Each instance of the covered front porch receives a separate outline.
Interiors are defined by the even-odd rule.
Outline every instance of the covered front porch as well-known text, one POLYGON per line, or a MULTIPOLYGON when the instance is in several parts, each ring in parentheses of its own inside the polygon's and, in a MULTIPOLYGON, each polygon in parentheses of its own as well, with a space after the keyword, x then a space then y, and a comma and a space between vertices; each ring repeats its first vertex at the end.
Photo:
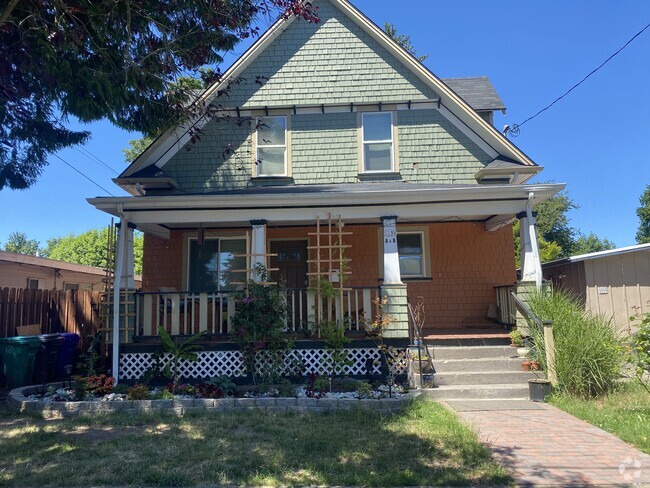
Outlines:
POLYGON ((334 322, 355 337, 364 337, 365 326, 375 320, 383 300, 383 314, 392 316, 385 337, 408 342, 414 336, 409 323, 408 303, 423 303, 425 335, 435 334, 437 330, 484 327, 494 323, 487 312, 498 303, 496 288, 516 283, 511 224, 519 217, 522 225, 522 258, 525 281, 541 280, 532 206, 557 193, 561 185, 434 185, 397 183, 347 184, 349 185, 260 187, 214 194, 90 199, 95 207, 121 218, 116 257, 115 289, 129 304, 115 303, 111 336, 115 344, 146 340, 157 335, 159 325, 175 336, 204 332, 215 341, 227 341, 232 331, 232 318, 248 282, 281 286, 287 305, 286 330, 297 338, 319 339, 321 323, 334 322), (145 233, 142 289, 134 291, 132 233, 135 228, 145 233))

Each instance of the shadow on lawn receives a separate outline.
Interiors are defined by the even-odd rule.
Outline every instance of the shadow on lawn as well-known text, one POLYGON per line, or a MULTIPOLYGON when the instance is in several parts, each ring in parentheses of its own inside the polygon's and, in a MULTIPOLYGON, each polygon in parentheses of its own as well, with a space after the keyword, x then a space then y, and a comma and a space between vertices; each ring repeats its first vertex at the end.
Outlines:
POLYGON ((210 483, 252 485, 303 485, 307 484, 365 486, 463 485, 476 484, 500 485, 513 483, 505 470, 492 461, 489 453, 455 417, 437 404, 417 402, 398 415, 384 416, 361 409, 327 414, 269 414, 255 410, 246 413, 191 415, 180 419, 172 416, 154 415, 127 417, 123 415, 49 422, 28 419, 29 427, 0 426, 0 485, 134 485, 185 486, 210 483))

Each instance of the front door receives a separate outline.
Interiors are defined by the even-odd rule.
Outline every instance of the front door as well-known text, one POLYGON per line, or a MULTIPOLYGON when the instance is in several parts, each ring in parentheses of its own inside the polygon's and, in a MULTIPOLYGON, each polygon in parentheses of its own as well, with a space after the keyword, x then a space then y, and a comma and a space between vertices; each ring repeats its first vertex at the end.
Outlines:
POLYGON ((270 252, 275 255, 270 258, 270 268, 279 270, 271 272, 271 280, 288 289, 289 325, 294 331, 307 324, 307 302, 305 290, 308 286, 307 240, 278 240, 270 242, 270 252))

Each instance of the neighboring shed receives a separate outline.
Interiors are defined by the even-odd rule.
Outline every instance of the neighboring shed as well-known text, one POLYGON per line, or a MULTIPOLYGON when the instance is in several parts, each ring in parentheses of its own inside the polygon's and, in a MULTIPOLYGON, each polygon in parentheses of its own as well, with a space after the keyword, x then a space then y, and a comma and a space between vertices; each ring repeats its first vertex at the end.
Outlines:
POLYGON ((554 287, 571 292, 583 302, 586 310, 612 317, 619 329, 634 327, 635 322, 629 319, 633 315, 650 312, 650 243, 617 249, 581 255, 542 264, 544 278, 552 281, 554 287))
MULTIPOLYGON (((76 264, 29 255, 0 251, 0 288, 16 288, 62 290, 78 290, 83 289, 104 290, 106 275, 106 271, 100 268, 76 264)), ((141 286, 141 276, 137 275, 135 279, 137 289, 141 286)))

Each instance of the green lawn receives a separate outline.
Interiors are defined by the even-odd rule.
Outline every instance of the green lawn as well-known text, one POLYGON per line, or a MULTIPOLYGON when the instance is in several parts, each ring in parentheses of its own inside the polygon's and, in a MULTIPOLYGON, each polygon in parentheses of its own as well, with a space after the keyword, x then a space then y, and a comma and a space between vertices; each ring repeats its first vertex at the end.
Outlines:
POLYGON ((0 486, 72 486, 131 485, 186 486, 211 483, 245 485, 348 485, 367 486, 466 485, 470 484, 509 485, 513 481, 505 469, 494 461, 469 428, 461 424, 451 412, 432 402, 416 402, 401 414, 385 416, 361 410, 346 411, 320 415, 246 413, 195 415, 182 418, 154 415, 131 417, 117 415, 88 419, 78 418, 59 421, 49 421, 3 412, 0 416, 0 486))
POLYGON ((618 391, 598 399, 586 400, 573 397, 556 395, 550 399, 550 403, 573 415, 601 428, 617 436, 627 442, 634 445, 650 455, 650 394, 644 389, 638 385, 630 384, 618 391))

